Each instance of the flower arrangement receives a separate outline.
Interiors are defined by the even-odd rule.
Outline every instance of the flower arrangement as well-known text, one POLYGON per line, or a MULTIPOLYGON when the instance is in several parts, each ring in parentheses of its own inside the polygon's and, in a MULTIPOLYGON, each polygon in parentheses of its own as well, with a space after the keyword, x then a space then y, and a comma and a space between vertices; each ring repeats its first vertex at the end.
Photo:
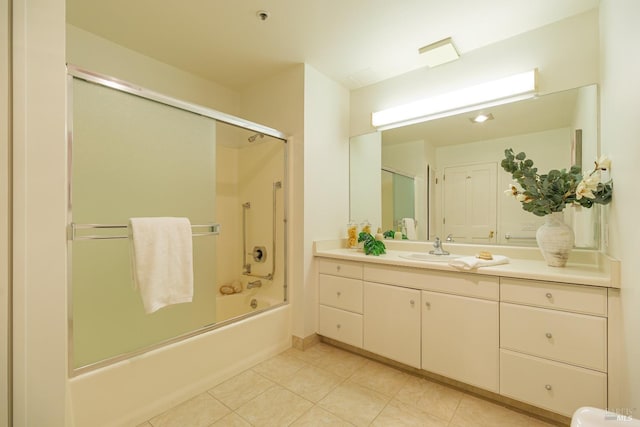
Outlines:
POLYGON ((513 149, 509 148, 505 152, 505 157, 501 163, 502 168, 507 172, 511 173, 512 177, 519 185, 520 189, 512 184, 505 193, 513 196, 521 203, 524 210, 539 216, 543 216, 555 212, 561 212, 567 204, 579 205, 590 209, 595 204, 607 204, 611 201, 613 186, 612 181, 601 182, 602 171, 607 171, 610 167, 610 161, 605 155, 596 161, 594 170, 588 171, 583 175, 580 166, 574 165, 568 170, 552 170, 545 174, 539 174, 532 160, 527 158, 523 151, 515 155, 513 149))

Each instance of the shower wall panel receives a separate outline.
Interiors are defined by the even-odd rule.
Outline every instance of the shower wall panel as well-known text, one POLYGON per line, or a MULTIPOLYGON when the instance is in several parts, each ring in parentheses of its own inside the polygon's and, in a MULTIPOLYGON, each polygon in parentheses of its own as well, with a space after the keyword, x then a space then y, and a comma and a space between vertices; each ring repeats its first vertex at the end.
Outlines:
MULTIPOLYGON (((192 224, 215 223, 216 203, 216 124, 215 120, 122 92, 74 78, 72 98, 72 123, 70 221, 79 224, 126 224, 131 217, 156 217, 167 216, 188 217, 192 224)), ((129 239, 107 240, 77 240, 70 243, 71 270, 73 367, 78 368, 112 357, 136 351, 209 325, 215 321, 216 235, 193 238, 194 268, 194 302, 169 306, 151 314, 145 314, 138 291, 133 287, 129 239)), ((127 230, 116 230, 121 234, 127 230)))

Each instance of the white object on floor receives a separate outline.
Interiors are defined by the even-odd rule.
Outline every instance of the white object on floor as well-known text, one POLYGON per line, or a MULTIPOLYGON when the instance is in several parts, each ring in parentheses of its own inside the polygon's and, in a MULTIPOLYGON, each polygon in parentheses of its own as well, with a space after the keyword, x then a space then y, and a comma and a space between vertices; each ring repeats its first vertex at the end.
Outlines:
POLYGON ((636 427, 640 426, 640 419, 636 419, 632 418, 632 414, 619 413, 613 412, 598 408, 590 407, 581 407, 574 412, 571 423, 571 427, 636 427))
POLYGON ((130 225, 133 245, 132 254, 134 281, 135 286, 140 292, 146 314, 150 314, 167 305, 193 301, 193 269, 192 230, 189 218, 157 217, 149 218, 130 218, 130 225))
POLYGON ((493 255, 493 259, 489 260, 481 259, 474 256, 461 257, 450 261, 449 264, 454 267, 465 270, 469 270, 481 267, 492 266, 509 263, 509 258, 505 256, 499 255, 493 255))

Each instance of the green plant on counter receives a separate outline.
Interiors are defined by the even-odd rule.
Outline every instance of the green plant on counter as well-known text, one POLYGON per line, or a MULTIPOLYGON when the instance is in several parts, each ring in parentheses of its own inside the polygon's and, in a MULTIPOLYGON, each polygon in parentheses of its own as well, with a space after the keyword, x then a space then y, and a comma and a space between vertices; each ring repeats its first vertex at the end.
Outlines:
POLYGON ((386 248, 383 242, 379 240, 376 240, 374 236, 369 233, 364 232, 360 232, 358 239, 358 242, 364 242, 364 251, 366 255, 371 255, 378 256, 386 253, 386 248))
MULTIPOLYGON (((395 231, 391 230, 388 230, 383 233, 383 236, 388 239, 394 239, 395 237, 395 231)), ((408 240, 408 237, 403 232, 402 237, 403 240, 408 240)))

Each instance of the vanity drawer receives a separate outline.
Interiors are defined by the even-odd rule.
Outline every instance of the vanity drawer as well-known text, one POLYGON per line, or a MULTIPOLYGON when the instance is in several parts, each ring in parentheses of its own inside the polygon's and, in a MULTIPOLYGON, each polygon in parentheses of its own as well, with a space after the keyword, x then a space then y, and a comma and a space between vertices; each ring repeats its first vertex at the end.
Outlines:
POLYGON ((605 318, 505 303, 500 303, 500 347, 533 355, 573 364, 606 372, 607 366, 606 346, 607 340, 607 323, 605 318))
POLYGON ((549 282, 527 280, 507 278, 501 278, 500 295, 501 301, 510 302, 582 313, 606 316, 607 312, 607 292, 605 288, 589 286, 571 285, 566 285, 549 282))
POLYGON ((319 300, 320 304, 351 311, 353 312, 362 313, 363 305, 363 285, 361 280, 330 275, 319 274, 319 300))
POLYGON ((363 322, 362 315, 321 305, 319 309, 318 333, 323 336, 337 340, 344 343, 352 345, 356 347, 362 348, 363 340, 363 322))
POLYGON ((329 260, 324 259, 318 261, 318 269, 319 273, 351 278, 358 279, 363 279, 363 266, 361 263, 345 261, 329 260))
POLYGON ((570 417, 577 408, 584 406, 590 406, 603 408, 607 406, 607 376, 603 373, 560 363, 546 360, 501 349, 500 356, 500 394, 570 417))
POLYGON ((426 270, 422 269, 412 269, 390 266, 365 265, 364 272, 364 280, 374 282, 394 285, 424 290, 433 291, 499 301, 499 277, 468 273, 452 273, 426 270))

